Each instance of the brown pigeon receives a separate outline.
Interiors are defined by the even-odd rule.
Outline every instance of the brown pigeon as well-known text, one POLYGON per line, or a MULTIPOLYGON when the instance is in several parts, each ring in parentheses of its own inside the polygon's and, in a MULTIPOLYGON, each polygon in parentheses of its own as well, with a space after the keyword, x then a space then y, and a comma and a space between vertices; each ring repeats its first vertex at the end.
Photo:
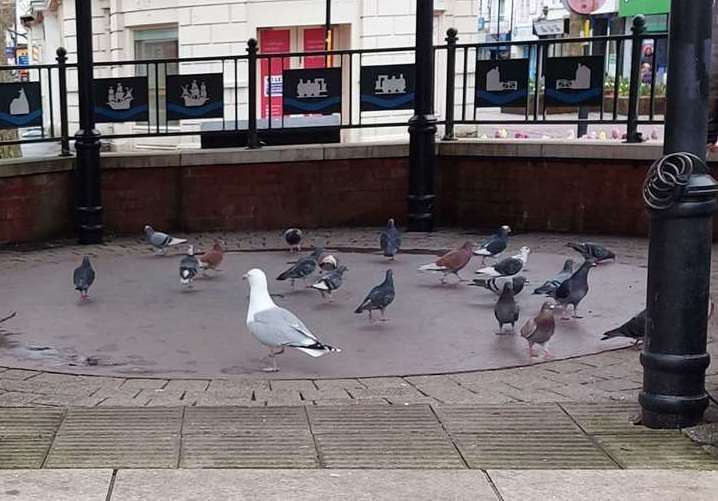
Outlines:
POLYGON ((535 354, 533 347, 536 343, 541 346, 544 354, 544 358, 552 357, 548 350, 548 344, 554 333, 555 327, 555 322, 553 314, 554 304, 550 302, 544 302, 538 315, 534 318, 528 320, 521 329, 521 335, 528 341, 529 351, 529 356, 534 358, 535 354))
POLYGON ((200 267, 204 270, 217 270, 223 260, 224 250, 219 240, 215 240, 212 248, 201 256, 198 259, 200 267))
POLYGON ((449 251, 434 262, 420 267, 420 271, 440 272, 443 273, 441 283, 446 283, 446 278, 448 274, 454 274, 461 282, 462 280, 458 273, 461 270, 468 264, 472 256, 474 244, 468 241, 459 248, 449 251))

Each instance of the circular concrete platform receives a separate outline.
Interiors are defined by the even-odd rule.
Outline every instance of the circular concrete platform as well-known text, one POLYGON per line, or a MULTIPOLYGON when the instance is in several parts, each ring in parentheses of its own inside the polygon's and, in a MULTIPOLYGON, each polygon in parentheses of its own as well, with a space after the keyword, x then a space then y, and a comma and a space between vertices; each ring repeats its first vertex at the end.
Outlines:
MULTIPOLYGON (((222 272, 215 277, 197 280, 191 291, 180 287, 177 270, 180 256, 157 257, 148 252, 146 256, 97 257, 93 261, 98 277, 89 303, 79 304, 70 278, 79 258, 4 270, 4 284, 0 294, 1 310, 17 310, 18 316, 0 328, 0 365, 97 375, 205 378, 267 374, 260 370, 267 365, 265 349, 248 333, 245 323, 249 287, 240 277, 251 267, 263 268, 270 278, 270 292, 283 295, 276 303, 293 311, 325 342, 342 348, 343 352, 314 359, 292 349, 280 357, 278 378, 331 378, 431 374, 528 365, 527 344, 519 335, 497 336, 493 307, 496 297, 488 291, 464 284, 440 285, 438 275, 419 273, 417 267, 433 260, 430 255, 402 254, 392 263, 373 253, 334 252, 348 268, 343 288, 336 293, 333 304, 323 300, 316 291, 274 280, 293 257, 285 252, 251 252, 227 253, 222 272), (371 287, 381 281, 388 266, 394 270, 398 298, 388 311, 389 322, 370 323, 366 316, 352 313, 371 287)), ((642 309, 645 299, 645 269, 610 262, 593 269, 589 277, 590 291, 579 310, 584 319, 560 321, 551 348, 557 359, 625 346, 627 340, 600 341, 600 333, 621 323, 642 309)), ((532 287, 558 271, 567 255, 532 254, 526 272, 532 287)), ((539 310, 543 297, 530 295, 531 289, 517 296, 522 309, 520 325, 539 310)), ((463 274, 469 279, 481 263, 476 257, 463 274)))

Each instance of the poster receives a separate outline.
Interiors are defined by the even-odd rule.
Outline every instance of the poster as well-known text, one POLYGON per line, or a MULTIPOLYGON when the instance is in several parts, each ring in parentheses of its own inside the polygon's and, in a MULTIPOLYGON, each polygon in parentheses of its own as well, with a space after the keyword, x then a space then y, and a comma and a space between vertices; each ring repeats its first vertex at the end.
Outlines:
POLYGON ((324 114, 341 112, 341 97, 342 89, 340 68, 327 68, 325 69, 314 69, 284 70, 283 75, 283 91, 284 99, 283 108, 284 114, 297 114, 320 113, 324 114))
POLYGON ((546 63, 545 80, 545 100, 546 106, 601 106, 602 102, 604 67, 604 56, 584 56, 582 57, 570 57, 548 58, 546 63))
POLYGON ((146 77, 130 77, 108 78, 94 79, 95 119, 96 123, 102 123, 136 121, 148 121, 149 117, 148 106, 148 82, 146 77))
MULTIPOLYGON (((280 117, 282 113, 282 71, 289 68, 289 59, 276 58, 271 59, 271 68, 269 59, 263 57, 260 61, 261 117, 265 118, 269 117, 270 107, 270 89, 271 91, 271 117, 280 117)), ((260 54, 285 53, 290 52, 290 29, 285 29, 259 29, 260 39, 260 45, 259 50, 260 54)))
MULTIPOLYGON (((325 35, 325 27, 319 28, 307 28, 303 30, 303 52, 321 52, 325 51, 326 38, 325 35)), ((316 56, 304 56, 303 68, 322 68, 326 66, 326 58, 323 54, 316 56)))
POLYGON ((476 97, 475 102, 477 108, 508 106, 523 107, 527 106, 529 59, 509 59, 507 60, 478 60, 476 67, 476 97))
POLYGON ((166 77, 166 96, 167 120, 174 120, 204 118, 223 118, 224 106, 223 96, 224 92, 223 76, 220 72, 211 74, 179 75, 171 75, 166 77))
POLYGON ((390 65, 363 66, 361 70, 360 87, 360 111, 400 110, 414 108, 415 84, 415 64, 397 64, 390 65))
POLYGON ((0 84, 0 129, 12 128, 38 126, 43 126, 41 91, 40 83, 36 82, 23 82, 21 83, 4 83, 0 84))

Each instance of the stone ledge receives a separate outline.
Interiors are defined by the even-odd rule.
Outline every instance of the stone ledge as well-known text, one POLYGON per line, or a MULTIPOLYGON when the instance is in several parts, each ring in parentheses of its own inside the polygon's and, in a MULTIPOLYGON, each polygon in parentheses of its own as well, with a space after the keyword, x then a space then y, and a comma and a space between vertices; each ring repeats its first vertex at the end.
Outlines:
POLYGON ((0 160, 0 178, 7 178, 40 174, 72 171, 75 157, 49 157, 45 158, 31 157, 29 158, 23 158, 0 160))

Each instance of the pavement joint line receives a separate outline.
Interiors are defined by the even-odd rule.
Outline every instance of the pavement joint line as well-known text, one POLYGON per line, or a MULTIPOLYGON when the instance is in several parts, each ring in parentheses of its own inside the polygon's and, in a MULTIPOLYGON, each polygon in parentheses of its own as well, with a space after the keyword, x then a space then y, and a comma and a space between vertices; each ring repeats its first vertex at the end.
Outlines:
POLYGON ((486 479, 493 491, 496 496, 498 501, 504 501, 504 499, 498 488, 487 470, 483 469, 480 471, 482 471, 486 479))
POLYGON ((304 406, 304 412, 308 427, 310 435, 312 438, 313 444, 315 448, 315 454, 317 462, 318 468, 327 468, 326 463, 324 459, 318 442, 317 437, 313 430, 312 423, 307 406, 304 406))
POLYGON ((181 412, 179 433, 178 438, 179 443, 178 444, 178 452, 177 459, 176 468, 180 468, 183 450, 184 440, 184 428, 186 412, 186 406, 183 406, 181 412))
POLYGON ((106 496, 105 501, 111 501, 112 496, 116 479, 118 472, 118 468, 114 468, 112 474, 108 487, 108 491, 106 496))
POLYGON ((447 430, 444 423, 434 408, 430 403, 429 408, 432 413, 437 421, 440 425, 443 431, 451 442, 451 443, 459 457, 460 457, 463 464, 466 469, 471 469, 470 465, 464 456, 451 433, 447 430))
POLYGON ((56 426, 53 433, 49 444, 40 466, 40 470, 45 468, 56 438, 62 425, 66 418, 68 413, 69 408, 64 408, 61 413, 61 417, 56 426))
POLYGON ((624 470, 625 468, 620 461, 616 458, 608 451, 603 447, 594 435, 588 433, 584 428, 568 411, 564 406, 557 402, 556 404, 567 416, 580 430, 588 439, 593 445, 593 446, 599 450, 613 462, 619 469, 624 470))

